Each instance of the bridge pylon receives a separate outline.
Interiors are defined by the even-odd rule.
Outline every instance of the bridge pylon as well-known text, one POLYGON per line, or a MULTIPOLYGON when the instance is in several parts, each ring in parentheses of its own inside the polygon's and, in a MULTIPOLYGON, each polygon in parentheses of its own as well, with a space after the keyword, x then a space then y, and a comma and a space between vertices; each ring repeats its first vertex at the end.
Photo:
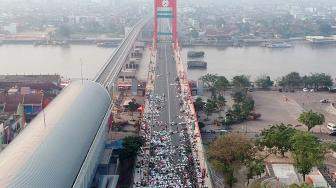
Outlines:
POLYGON ((154 0, 154 22, 153 43, 153 47, 155 48, 157 47, 157 43, 160 42, 158 36, 163 35, 173 36, 172 37, 175 49, 177 46, 177 0, 154 0), (158 24, 158 20, 160 20, 161 19, 169 19, 172 25, 172 30, 170 31, 159 31, 158 24))

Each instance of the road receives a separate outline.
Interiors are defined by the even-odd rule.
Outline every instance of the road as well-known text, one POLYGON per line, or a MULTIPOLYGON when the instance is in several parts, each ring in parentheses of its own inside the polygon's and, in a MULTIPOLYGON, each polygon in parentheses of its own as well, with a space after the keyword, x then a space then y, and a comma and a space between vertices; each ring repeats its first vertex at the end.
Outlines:
MULTIPOLYGON (((191 149, 191 145, 185 122, 186 118, 183 108, 183 103, 181 95, 179 92, 180 87, 177 81, 177 73, 176 64, 174 58, 173 45, 170 43, 159 43, 157 47, 156 70, 156 76, 152 97, 160 98, 161 100, 155 104, 159 114, 152 126, 151 157, 152 163, 150 166, 150 171, 151 177, 149 181, 151 186, 174 187, 198 187, 197 182, 196 168, 192 159, 191 149), (157 167, 162 164, 162 169, 157 167)), ((167 29, 168 24, 162 23, 160 25, 160 29, 167 29)), ((163 40, 169 40, 166 36, 163 40)), ((152 108, 154 105, 152 102, 152 108)))
POLYGON ((115 81, 125 62, 130 53, 137 38, 139 34, 145 25, 149 20, 150 16, 142 19, 133 27, 131 31, 125 38, 122 42, 121 44, 114 52, 96 76, 95 81, 101 84, 107 88, 108 89, 110 89, 115 81))

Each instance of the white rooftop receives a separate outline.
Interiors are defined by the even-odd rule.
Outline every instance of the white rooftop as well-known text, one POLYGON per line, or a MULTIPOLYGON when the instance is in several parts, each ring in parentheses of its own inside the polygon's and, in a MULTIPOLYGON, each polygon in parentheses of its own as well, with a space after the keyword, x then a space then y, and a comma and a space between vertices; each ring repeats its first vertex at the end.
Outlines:
POLYGON ((272 167, 275 175, 279 180, 282 183, 288 185, 295 184, 293 183, 298 184, 300 183, 298 175, 295 170, 294 166, 291 164, 272 164, 272 167))

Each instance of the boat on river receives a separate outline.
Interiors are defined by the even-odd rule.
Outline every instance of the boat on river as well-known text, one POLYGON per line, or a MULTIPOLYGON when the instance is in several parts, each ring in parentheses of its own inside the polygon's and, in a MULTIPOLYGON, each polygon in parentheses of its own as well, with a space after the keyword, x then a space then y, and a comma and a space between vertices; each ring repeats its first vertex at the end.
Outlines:
POLYGON ((187 63, 187 67, 190 69, 206 69, 207 67, 207 62, 206 62, 202 60, 188 60, 187 63))
POLYGON ((98 48, 99 47, 106 48, 111 48, 118 47, 119 46, 119 42, 101 42, 97 43, 98 48))
POLYGON ((188 55, 187 53, 188 58, 200 58, 204 57, 205 53, 204 51, 188 51, 188 55))
POLYGON ((282 42, 280 43, 269 43, 265 45, 266 47, 271 48, 288 48, 292 47, 292 45, 286 42, 282 42))

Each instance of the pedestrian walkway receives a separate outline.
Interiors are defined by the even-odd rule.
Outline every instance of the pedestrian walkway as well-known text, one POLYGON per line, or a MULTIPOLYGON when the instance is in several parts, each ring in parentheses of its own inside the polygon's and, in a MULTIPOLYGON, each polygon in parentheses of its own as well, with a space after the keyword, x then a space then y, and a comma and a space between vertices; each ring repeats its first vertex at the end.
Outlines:
POLYGON ((194 107, 190 89, 187 77, 187 73, 183 61, 181 54, 180 48, 176 49, 175 50, 175 56, 176 66, 178 73, 179 78, 181 87, 181 89, 185 103, 189 109, 190 114, 188 115, 189 119, 188 128, 188 132, 190 133, 191 143, 193 143, 195 147, 196 148, 192 150, 193 152, 193 156, 196 164, 200 165, 200 170, 201 176, 197 178, 199 179, 199 183, 204 185, 207 187, 212 187, 212 184, 208 174, 208 167, 206 161, 204 150, 201 137, 200 130, 198 124, 197 115, 194 107))
MULTIPOLYGON (((137 156, 136 161, 136 165, 135 169, 133 173, 133 183, 134 181, 133 187, 141 187, 143 182, 144 184, 148 178, 149 165, 147 160, 150 156, 149 155, 151 135, 151 127, 146 124, 142 124, 140 128, 140 136, 143 136, 145 139, 145 143, 144 147, 142 147, 139 155, 137 156)), ((150 61, 148 71, 146 90, 146 96, 144 104, 144 117, 150 110, 149 97, 152 92, 154 89, 155 72, 156 66, 156 51, 155 49, 151 49, 150 56, 150 61)))

